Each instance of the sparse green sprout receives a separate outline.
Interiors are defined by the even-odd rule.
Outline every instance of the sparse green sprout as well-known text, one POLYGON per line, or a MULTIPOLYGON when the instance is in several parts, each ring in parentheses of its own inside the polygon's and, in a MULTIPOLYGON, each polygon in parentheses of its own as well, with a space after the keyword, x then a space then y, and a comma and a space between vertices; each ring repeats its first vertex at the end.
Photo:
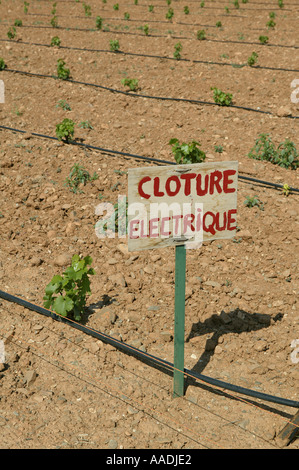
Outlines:
POLYGON ((270 19, 266 24, 266 25, 268 28, 269 29, 274 29, 276 25, 275 21, 272 19, 270 19))
POLYGON ((74 134, 75 124, 71 119, 65 118, 62 122, 56 125, 56 135, 59 141, 62 141, 69 142, 72 137, 73 139, 74 134))
MULTIPOLYGON (((103 225, 102 229, 106 231, 112 229, 116 233, 120 232, 124 235, 128 233, 128 201, 124 198, 120 198, 118 202, 114 204, 114 215, 113 222, 111 219, 103 225), (110 226, 112 222, 112 227, 110 226)), ((96 226, 97 228, 97 223, 96 226)))
POLYGON ((269 12, 269 17, 270 19, 274 19, 276 17, 276 13, 274 12, 269 12))
POLYGON ((171 4, 171 0, 166 0, 167 5, 169 6, 171 4))
POLYGON ((190 13, 189 8, 190 7, 186 6, 184 8, 184 12, 186 15, 190 13))
POLYGON ((229 8, 226 6, 225 5, 225 10, 228 15, 230 12, 229 8))
POLYGON ((97 16, 96 19, 96 28, 99 30, 103 29, 102 28, 103 21, 101 17, 99 16, 97 16))
POLYGON ((14 26, 19 27, 23 26, 22 25, 22 20, 20 19, 16 19, 14 23, 14 26))
POLYGON ((4 70, 6 67, 6 65, 4 59, 0 57, 0 70, 4 70))
POLYGON ((53 38, 52 36, 51 42, 51 46, 55 46, 59 47, 61 43, 61 41, 59 37, 58 36, 54 36, 53 38))
POLYGON ((146 36, 150 35, 149 34, 149 28, 148 24, 147 24, 143 26, 143 30, 146 36))
POLYGON ((233 3, 236 9, 239 9, 239 1, 238 0, 234 0, 234 2, 233 3))
POLYGON ((290 186, 286 183, 287 184, 284 184, 282 189, 283 195, 287 197, 291 192, 291 190, 290 186))
POLYGON ((65 111, 71 111, 71 107, 70 106, 65 100, 61 99, 57 102, 56 108, 61 108, 65 111))
POLYGON ((7 33, 8 38, 10 39, 14 39, 16 35, 16 29, 13 25, 13 27, 10 27, 7 33))
POLYGON ((219 89, 215 87, 211 87, 211 90, 213 90, 214 99, 215 103, 220 105, 223 106, 230 106, 232 103, 232 94, 223 92, 219 89))
POLYGON ((66 80, 70 77, 70 70, 64 67, 65 65, 65 61, 62 59, 58 59, 57 64, 57 75, 59 79, 66 80))
POLYGON ((125 12, 124 15, 124 19, 129 20, 130 18, 130 14, 127 12, 125 12))
POLYGON ((200 6, 202 9, 205 5, 205 3, 203 0, 200 4, 200 6))
POLYGON ((113 5, 113 9, 116 11, 120 10, 119 9, 119 4, 117 3, 113 5))
POLYGON ((169 145, 172 145, 172 151, 177 164, 189 164, 200 163, 204 161, 206 157, 205 153, 199 148, 201 144, 194 140, 188 143, 184 142, 180 145, 178 139, 174 138, 169 141, 169 145))
POLYGON ((223 147, 221 145, 217 145, 214 147, 215 151, 215 152, 220 153, 224 152, 223 151, 223 147))
POLYGON ((168 12, 166 14, 166 19, 170 20, 172 19, 174 15, 174 12, 173 8, 169 8, 168 12))
POLYGON ((259 41, 262 43, 260 44, 264 44, 268 43, 269 38, 268 37, 268 36, 261 35, 260 37, 259 35, 259 41))
POLYGON ((222 28, 222 24, 221 21, 217 21, 216 23, 216 27, 220 28, 221 26, 222 28))
POLYGON ((153 12, 154 10, 154 5, 149 5, 148 10, 150 11, 148 12, 153 12))
POLYGON ((98 175, 95 172, 93 176, 92 177, 86 169, 78 164, 74 164, 68 176, 65 181, 65 186, 68 187, 71 192, 75 193, 80 192, 78 193, 82 193, 82 190, 78 187, 81 185, 85 186, 87 183, 95 180, 98 179, 98 175))
POLYGON ((264 210, 264 206, 262 202, 261 202, 257 196, 252 196, 254 197, 247 196, 245 201, 244 202, 245 206, 250 208, 254 207, 258 207, 259 209, 263 211, 264 210))
POLYGON ((90 122, 91 121, 85 120, 87 121, 81 121, 78 126, 79 127, 85 129, 93 129, 93 127, 90 122))
POLYGON ((24 13, 27 14, 28 13, 28 9, 29 3, 25 1, 24 2, 24 13))
POLYGON ((90 17, 91 15, 91 6, 87 4, 86 5, 83 1, 83 7, 85 12, 85 16, 90 17))
POLYGON ((278 4, 279 8, 284 8, 284 5, 283 0, 278 0, 278 4))
POLYGON ((254 51, 248 59, 247 62, 249 66, 252 66, 256 64, 258 58, 258 54, 255 52, 254 51))
POLYGON ((286 140, 278 145, 277 149, 278 155, 275 163, 276 163, 280 166, 285 168, 296 169, 299 167, 299 156, 298 152, 294 143, 288 139, 286 139, 286 140))
POLYGON ((122 79, 121 82, 124 86, 129 87, 131 91, 137 91, 138 89, 138 81, 137 79, 133 79, 125 78, 126 79, 122 79))
POLYGON ((117 40, 110 40, 110 50, 116 52, 119 50, 120 44, 119 46, 119 41, 117 40))
POLYGON ((248 155, 249 158, 252 158, 257 160, 268 161, 281 167, 286 168, 295 169, 299 167, 299 156, 296 148, 294 143, 288 139, 283 142, 279 144, 276 149, 274 145, 269 134, 261 133, 255 143, 255 145, 250 151, 248 155))
POLYGON ((74 255, 71 262, 71 266, 67 267, 62 276, 58 275, 55 275, 45 289, 44 304, 44 308, 51 310, 64 317, 73 317, 75 321, 80 321, 86 307, 87 295, 91 293, 89 276, 95 274, 94 268, 89 267, 92 263, 92 259, 89 255, 83 258, 78 255, 74 255))
POLYGON ((58 26, 58 21, 56 16, 55 16, 51 19, 51 23, 50 21, 52 27, 55 28, 59 27, 58 26))
POLYGON ((206 34, 204 30, 198 30, 197 33, 197 39, 200 40, 205 40, 206 38, 206 34))
POLYGON ((137 5, 138 4, 138 0, 134 0, 134 4, 137 5))
POLYGON ((175 59, 179 60, 181 57, 181 53, 180 55, 182 48, 182 46, 180 42, 176 44, 175 43, 175 47, 174 54, 173 55, 175 59))
POLYGON ((261 133, 255 143, 255 145, 250 151, 248 155, 250 159, 251 158, 258 160, 263 160, 272 161, 275 157, 276 151, 273 143, 271 139, 268 134, 262 133, 261 133))

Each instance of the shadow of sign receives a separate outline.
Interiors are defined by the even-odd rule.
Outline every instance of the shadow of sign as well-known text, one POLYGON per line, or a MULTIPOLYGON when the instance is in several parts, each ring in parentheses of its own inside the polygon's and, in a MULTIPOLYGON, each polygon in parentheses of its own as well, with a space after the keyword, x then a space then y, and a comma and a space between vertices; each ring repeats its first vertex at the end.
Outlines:
MULTIPOLYGON (((199 321, 197 323, 193 323, 191 330, 186 340, 187 342, 196 337, 210 334, 206 341, 205 349, 198 361, 192 369, 193 372, 202 373, 214 354, 216 347, 219 343, 220 338, 227 334, 232 333, 239 334, 245 332, 257 331, 269 327, 271 323, 271 316, 266 314, 254 313, 252 314, 240 309, 236 309, 229 312, 222 311, 220 315, 214 314, 203 322, 199 321)), ((282 315, 278 314, 274 319, 275 322, 281 320, 282 315)))

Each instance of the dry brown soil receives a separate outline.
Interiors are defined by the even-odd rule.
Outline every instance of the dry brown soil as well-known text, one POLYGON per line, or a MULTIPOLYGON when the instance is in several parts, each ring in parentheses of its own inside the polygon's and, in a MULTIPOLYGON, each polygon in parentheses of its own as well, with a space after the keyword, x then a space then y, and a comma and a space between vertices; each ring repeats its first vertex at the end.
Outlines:
MULTIPOLYGON (((25 135, 2 128, 0 153, 1 225, 0 268, 1 290, 42 306, 44 289, 54 274, 61 274, 75 253, 92 256, 95 273, 91 280, 86 325, 161 358, 173 362, 174 290, 174 248, 128 253, 125 239, 99 239, 95 233, 95 207, 101 202, 117 202, 118 195, 127 195, 127 169, 154 164, 35 136, 31 132, 55 137, 55 126, 66 117, 76 121, 75 138, 80 142, 106 149, 173 161, 169 140, 174 137, 182 141, 199 140, 209 162, 238 160, 240 175, 299 188, 298 171, 247 158, 260 132, 269 133, 276 145, 288 138, 299 148, 297 120, 286 116, 299 116, 299 104, 291 102, 292 81, 298 78, 298 2, 285 0, 283 9, 274 1, 240 3, 239 10, 230 2, 207 1, 202 9, 199 2, 172 1, 175 15, 172 21, 166 20, 167 2, 155 0, 152 13, 146 0, 119 2, 119 11, 113 10, 113 2, 90 1, 92 17, 85 17, 82 2, 57 0, 58 29, 50 26, 52 1, 31 1, 26 15, 21 2, 2 0, 0 7, 1 56, 8 67, 0 75, 5 85, 5 103, 0 104, 1 125, 25 131, 25 135), (151 96, 183 98, 213 102, 211 86, 233 94, 234 105, 269 111, 270 115, 237 108, 132 96, 54 78, 58 58, 63 58, 74 80, 124 90, 122 78, 138 78, 141 93, 151 96), (90 174, 97 173, 98 179, 81 187, 82 192, 72 193, 64 183, 75 163, 82 165, 90 174), (7 32, 16 19, 22 19, 23 27, 16 27, 16 38, 8 41, 7 32), (171 60, 176 42, 182 43, 182 60, 171 60), (259 69, 245 65, 253 51, 257 52, 259 69), (118 39, 122 53, 110 53, 108 41, 118 39), (270 10, 276 13, 274 30, 266 29, 270 10), (104 31, 94 31, 97 15, 103 18, 104 31), (48 47, 56 34, 65 48, 48 47), (207 40, 196 40, 196 30, 205 29, 207 40), (49 75, 45 78, 16 73, 11 70, 49 75), (269 36, 269 46, 259 44, 259 35, 269 36), (59 100, 65 100, 72 110, 57 107, 59 100), (79 123, 89 120, 93 129, 80 128, 79 123), (190 15, 184 15, 183 6, 189 5, 190 15), (195 60, 221 63, 230 65, 199 63, 195 60), (148 23, 149 37, 141 30, 148 23), (124 12, 130 12, 130 20, 124 20, 124 12), (214 146, 222 146, 222 153, 216 152, 214 146), (161 56, 146 57, 129 53, 161 56)), ((0 370, 0 410, 1 448, 138 449, 278 449, 277 434, 298 410, 196 383, 189 383, 184 397, 172 398, 172 377, 79 331, 5 300, 1 300, 0 312, 1 338, 5 344, 5 361, 0 370)), ((199 250, 187 251, 186 321, 185 326, 185 367, 206 375, 261 392, 298 401, 299 364, 292 345, 299 337, 298 300, 299 194, 284 196, 282 191, 240 180, 238 191, 238 231, 235 239, 207 243, 199 250), (258 196, 264 208, 244 206, 246 196, 258 196)), ((295 438, 286 449, 299 449, 299 441, 295 438)))

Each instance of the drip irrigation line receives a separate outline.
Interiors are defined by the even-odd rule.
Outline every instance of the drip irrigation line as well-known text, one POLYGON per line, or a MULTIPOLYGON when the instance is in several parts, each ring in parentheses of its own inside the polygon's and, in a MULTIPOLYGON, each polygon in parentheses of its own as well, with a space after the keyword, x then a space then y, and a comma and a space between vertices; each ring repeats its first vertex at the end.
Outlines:
MULTIPOLYGON (((265 3, 261 4, 258 2, 249 2, 252 4, 258 4, 259 6, 264 5, 268 7, 266 8, 252 8, 242 7, 240 11, 246 10, 250 11, 254 11, 259 10, 269 11, 269 8, 271 8, 271 11, 277 10, 278 11, 289 11, 293 12, 294 10, 287 8, 283 7, 283 10, 279 7, 273 6, 270 4, 265 3)), ((198 11, 203 11, 207 9, 212 9, 214 10, 219 9, 223 9, 220 7, 208 6, 204 6, 204 8, 202 8, 198 11)), ((75 0, 71 1, 72 0, 60 0, 59 4, 60 3, 79 3, 75 0)), ((155 9, 156 8, 160 8, 161 7, 165 8, 165 5, 161 4, 154 4, 155 9)), ((198 4, 198 0, 189 0, 189 3, 194 3, 198 4)), ((140 7, 145 6, 143 7, 148 7, 147 3, 146 5, 139 4, 136 6, 140 7)), ((288 4, 297 7, 297 3, 292 3, 288 4)), ((136 5, 126 4, 127 6, 131 6, 132 7, 136 5)), ((223 3, 224 6, 226 2, 216 2, 219 3, 223 3)), ((46 2, 46 0, 38 0, 40 1, 44 1, 46 2)), ((46 3, 50 4, 50 1, 46 3)))
MULTIPOLYGON (((254 401, 230 394, 221 390, 222 395, 228 398, 233 399, 247 405, 253 406, 255 408, 260 408, 264 411, 274 414, 279 415, 283 421, 290 423, 289 416, 285 411, 278 412, 278 410, 264 404, 263 406, 258 406, 254 401)), ((169 392, 168 386, 164 386, 146 378, 129 369, 127 369, 122 365, 120 365, 109 360, 109 362, 130 374, 139 378, 165 391, 169 392)), ((235 425, 235 423, 219 414, 213 411, 206 408, 202 405, 197 404, 200 408, 204 410, 207 414, 211 414, 214 416, 227 422, 227 424, 231 424, 235 425)), ((83 351, 95 355, 92 351, 85 346, 76 343, 71 339, 64 335, 63 338, 69 342, 79 347, 83 351)), ((248 432, 251 434, 260 439, 266 441, 264 442, 270 443, 268 440, 254 433, 248 432)), ((56 332, 52 328, 46 327, 50 332, 55 334, 59 336, 60 334, 56 332)), ((208 391, 211 389, 209 387, 202 384, 202 388, 208 391)), ((184 400, 191 404, 192 403, 186 396, 182 396, 184 400)), ((237 427, 246 432, 248 431, 237 424, 237 427)), ((8 312, 11 312, 8 308, 1 306, 8 312)), ((11 340, 16 346, 19 346, 19 343, 15 342, 11 340)), ((18 338, 18 342, 25 342, 19 339, 18 338)), ((36 354, 32 351, 30 345, 30 351, 36 354)), ((100 361, 102 358, 100 355, 99 357, 100 361)), ((65 363, 66 365, 70 365, 69 363, 65 363)), ((2 334, 2 338, 5 339, 5 338, 2 334)), ((151 414, 150 416, 155 419, 151 414)), ((53 364, 50 362, 51 365, 55 365, 53 364)), ((16 313, 15 311, 12 313, 16 313)), ((67 372, 67 370, 63 369, 67 372)))
MULTIPOLYGON (((127 19, 129 20, 119 17, 105 17, 104 20, 107 21, 119 21, 129 23, 137 22, 140 23, 161 23, 170 25, 173 24, 166 20, 162 20, 148 19, 147 20, 141 19, 127 19)), ((214 25, 209 25, 194 23, 176 22, 177 25, 195 26, 199 26, 209 28, 218 28, 214 25)), ((90 20, 96 21, 96 17, 73 16, 72 17, 65 15, 59 15, 58 18, 65 18, 74 19, 72 18, 90 20)), ((50 16, 52 15, 46 14, 41 14, 35 13, 37 14, 30 14, 33 16, 50 16)))
MULTIPOLYGON (((158 159, 153 157, 148 157, 136 154, 109 149, 104 148, 87 144, 81 142, 73 141, 69 141, 68 144, 83 147, 90 150, 96 150, 104 153, 122 156, 132 158, 139 160, 146 161, 150 163, 156 163, 160 165, 176 165, 176 163, 172 161, 158 159)), ((249 177, 238 174, 238 179, 248 182, 257 184, 268 187, 271 187, 275 189, 284 189, 284 186, 281 184, 271 182, 258 179, 257 178, 249 177)), ((29 132, 32 136, 58 141, 58 138, 51 136, 43 134, 33 132, 29 132)), ((0 125, 0 129, 7 130, 14 132, 26 134, 29 131, 26 131, 2 125, 0 125)), ((290 192, 299 194, 299 188, 290 187, 290 192)))
MULTIPOLYGON (((131 19, 127 20, 123 18, 117 17, 116 18, 110 17, 106 17, 105 20, 112 21, 117 21, 129 23, 136 23, 136 22, 145 24, 146 23, 153 23, 164 24, 173 25, 169 21, 161 20, 145 20, 131 19)), ((215 25, 196 23, 188 23, 180 21, 177 21, 175 25, 188 26, 204 28, 214 28, 218 29, 219 28, 215 25)), ((80 19, 85 19, 96 20, 92 17, 85 18, 87 17, 75 16, 71 17, 73 18, 80 19)), ((259 31, 260 33, 260 28, 249 28, 249 31, 259 31)), ((41 14, 34 14, 34 16, 51 16, 45 14, 39 15, 41 14)), ((92 28, 91 31, 99 31, 95 28, 92 28)), ((62 15, 58 17, 64 17, 71 18, 68 16, 64 16, 62 15)), ((23 25, 26 27, 30 27, 33 25, 23 25)), ((289 30, 291 33, 297 30, 289 30)), ((77 29, 75 28, 65 28, 68 29, 77 29)), ((220 16, 225 16, 224 14, 220 16)))
MULTIPOLYGON (((228 66, 235 68, 239 68, 248 67, 251 69, 264 70, 270 70, 290 72, 299 72, 299 69, 293 69, 274 67, 255 65, 250 66, 246 63, 242 64, 229 63, 225 62, 220 62, 200 60, 194 59, 180 58, 179 61, 182 62, 187 62, 203 64, 209 65, 228 66)), ((119 51, 117 52, 128 56, 145 57, 149 58, 162 59, 174 61, 178 61, 179 60, 173 57, 141 53, 130 52, 124 51, 119 51)), ((115 52, 110 50, 105 49, 83 48, 71 46, 61 46, 60 44, 59 49, 72 50, 84 52, 98 52, 115 54, 115 52)), ((36 43, 25 41, 2 39, 0 39, 0 42, 13 42, 17 44, 42 47, 53 48, 50 44, 36 43)))
MULTIPOLYGON (((67 363, 61 360, 54 363, 47 358, 43 354, 44 351, 40 352, 40 345, 38 350, 34 348, 30 344, 30 352, 51 365, 58 368, 80 380, 84 381, 94 386, 103 392, 127 404, 126 398, 129 400, 132 405, 132 398, 126 395, 121 397, 118 396, 119 390, 105 384, 108 389, 102 388, 98 385, 99 380, 95 383, 95 377, 83 372, 83 375, 94 381, 89 382, 86 378, 76 374, 77 372, 82 373, 82 370, 80 370, 71 363, 67 363), (63 367, 63 365, 67 367, 71 366, 72 369, 77 369, 75 373, 66 368, 63 367)), ((155 416, 150 412, 156 412, 163 417, 165 417, 163 413, 151 408, 145 409, 144 405, 133 399, 133 407, 157 421, 163 425, 196 442, 204 447, 209 448, 208 446, 203 444, 179 430, 174 428, 166 422, 164 422, 155 416)), ((226 421, 226 425, 236 425, 238 428, 246 433, 252 434, 254 437, 266 442, 276 448, 276 446, 263 437, 249 431, 223 416, 198 404, 196 404, 208 414, 211 414, 217 418, 226 421)), ((238 396, 227 393, 221 390, 222 395, 228 398, 236 400, 244 404, 253 406, 254 407, 277 415, 277 411, 272 408, 265 405, 259 406, 254 402, 250 400, 242 398, 238 396)), ((21 346, 20 343, 27 344, 26 342, 16 337, 14 342, 11 338, 9 341, 19 348, 26 350, 27 346, 21 346)), ((162 386, 154 382, 147 379, 141 375, 137 375, 139 378, 169 392, 168 387, 162 386)), ((278 413, 282 420, 288 423, 292 423, 289 418, 284 417, 288 413, 281 412, 278 413)), ((123 367, 110 361, 113 365, 118 366, 130 374, 136 375, 132 370, 126 369, 123 367)), ((89 349, 79 344, 74 343, 83 350, 94 355, 89 349)), ((193 403, 185 396, 181 397, 190 404, 193 403)), ((67 341, 73 343, 73 341, 65 336, 64 337, 67 341)), ((202 388, 210 391, 210 388, 202 385, 202 388)), ((193 429, 185 427, 185 428, 193 434, 193 429)), ((52 333, 58 334, 55 331, 48 328, 48 329, 52 333)), ((177 426, 179 423, 173 419, 172 420, 177 426)), ((8 338, 0 334, 3 340, 8 338)), ((222 448, 221 446, 216 444, 218 448, 222 448)), ((298 429, 298 424, 294 426, 298 429)), ((10 311, 4 307, 7 312, 10 311)), ((102 358, 100 355, 99 357, 100 361, 102 358)), ((211 441, 213 445, 216 443, 211 441)), ((211 439, 205 438, 209 441, 211 439)))
MULTIPOLYGON (((68 325, 86 334, 102 341, 129 355, 133 355, 144 362, 160 368, 163 367, 169 372, 173 373, 175 369, 172 363, 158 357, 142 351, 126 343, 120 341, 99 331, 89 328, 81 324, 64 317, 44 308, 0 290, 0 297, 5 300, 15 303, 23 307, 41 314, 68 325)), ((214 386, 258 399, 282 405, 294 408, 299 408, 299 402, 294 400, 287 399, 260 392, 225 382, 221 380, 212 378, 184 368, 184 373, 195 380, 199 380, 214 386)))
POLYGON ((289 45, 273 44, 270 43, 262 44, 259 42, 242 41, 232 40, 222 40, 214 39, 210 39, 208 40, 212 42, 227 43, 245 44, 248 45, 257 45, 267 47, 278 47, 282 48, 299 49, 299 46, 298 46, 292 45, 294 46, 289 45))
MULTIPOLYGON (((299 49, 299 46, 284 45, 267 43, 266 44, 262 44, 259 42, 242 41, 232 40, 223 40, 211 39, 207 38, 205 41, 225 43, 241 44, 252 45, 257 45, 261 46, 286 48, 295 49, 299 49)), ((29 25, 22 25, 22 28, 27 28, 63 30, 71 31, 92 32, 99 32, 99 30, 94 28, 78 28, 64 27, 58 26, 54 28, 51 26, 29 25)), ((107 31, 101 30, 102 32, 107 33, 111 33, 111 32, 119 34, 124 34, 138 36, 146 37, 150 37, 167 38, 168 36, 164 35, 152 34, 147 36, 144 34, 133 33, 133 32, 115 30, 111 31, 107 31)), ((182 39, 195 40, 195 37, 185 36, 177 36, 171 35, 171 39, 182 39)))
MULTIPOLYGON (((251 1, 250 0, 250 4, 266 5, 270 7, 271 7, 271 4, 266 2, 262 2, 256 1, 257 2, 251 1)), ((59 3, 78 3, 78 1, 76 0, 59 0, 59 3)), ((52 0, 39 0, 39 2, 44 2, 50 4, 50 1, 52 0)), ((198 0, 189 0, 189 3, 198 3, 198 0)), ((225 1, 221 2, 223 1, 218 0, 217 3, 222 3, 226 5, 228 3, 225 1)), ((297 6, 297 3, 292 3, 288 2, 289 5, 293 5, 297 6)), ((281 9, 279 8, 280 11, 285 11, 285 7, 282 8, 284 9, 281 9)), ((141 6, 139 3, 138 6, 141 6)), ((131 6, 133 6, 132 4, 131 6)))
MULTIPOLYGON (((77 367, 65 362, 60 359, 53 362, 30 344, 30 353, 36 356, 51 365, 61 370, 75 378, 95 387, 111 397, 131 406, 145 415, 148 416, 155 421, 177 433, 191 441, 195 442, 205 448, 211 448, 206 444, 204 444, 183 432, 181 428, 184 427, 187 432, 195 433, 194 430, 188 427, 184 424, 182 425, 174 419, 156 409, 152 409, 149 407, 146 409, 143 403, 139 403, 136 399, 133 399, 111 385, 103 384, 102 380, 100 381, 94 376, 89 375, 86 371, 82 371, 77 367), (173 422, 174 424, 167 423, 167 419, 173 422), (73 370, 69 370, 70 366, 73 370), (162 421, 163 417, 166 421, 162 421), (155 414, 160 416, 158 418, 155 414), (173 427, 175 424, 177 428, 173 427)), ((21 346, 20 343, 26 344, 26 342, 16 337, 17 342, 10 339, 10 342, 17 347, 26 351, 28 346, 21 346)), ((221 448, 221 446, 212 441, 211 442, 219 448, 221 448)), ((8 339, 0 333, 0 334, 3 340, 8 339)), ((255 437, 262 439, 259 435, 254 434, 255 437)), ((200 436, 209 441, 211 440, 206 437, 200 436)))
MULTIPOLYGON (((158 100, 163 101, 168 101, 183 102, 193 104, 198 104, 228 108, 232 108, 269 115, 274 115, 269 111, 268 111, 232 104, 228 106, 223 106, 217 103, 200 100, 184 98, 169 97, 165 97, 135 93, 124 91, 110 87, 103 86, 98 84, 85 82, 72 79, 65 79, 64 82, 67 82, 87 86, 99 88, 113 93, 121 94, 135 98, 142 98, 158 100)), ((59 78, 53 75, 40 74, 32 72, 23 71, 12 69, 5 68, 3 71, 11 73, 16 73, 42 78, 51 78, 57 79, 59 78)), ((283 116, 284 118, 295 119, 299 119, 299 116, 287 115, 289 116, 283 116)), ((114 53, 119 54, 117 51, 114 53)))

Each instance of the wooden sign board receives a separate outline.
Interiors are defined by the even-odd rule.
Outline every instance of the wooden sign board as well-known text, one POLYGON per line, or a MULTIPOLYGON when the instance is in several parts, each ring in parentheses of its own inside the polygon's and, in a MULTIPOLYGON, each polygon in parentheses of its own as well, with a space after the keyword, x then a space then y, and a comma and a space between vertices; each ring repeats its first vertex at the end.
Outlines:
POLYGON ((238 162, 222 162, 176 165, 130 169, 128 173, 128 251, 135 251, 172 246, 185 245, 190 248, 200 247, 202 241, 233 238, 236 232, 237 196, 238 162))

